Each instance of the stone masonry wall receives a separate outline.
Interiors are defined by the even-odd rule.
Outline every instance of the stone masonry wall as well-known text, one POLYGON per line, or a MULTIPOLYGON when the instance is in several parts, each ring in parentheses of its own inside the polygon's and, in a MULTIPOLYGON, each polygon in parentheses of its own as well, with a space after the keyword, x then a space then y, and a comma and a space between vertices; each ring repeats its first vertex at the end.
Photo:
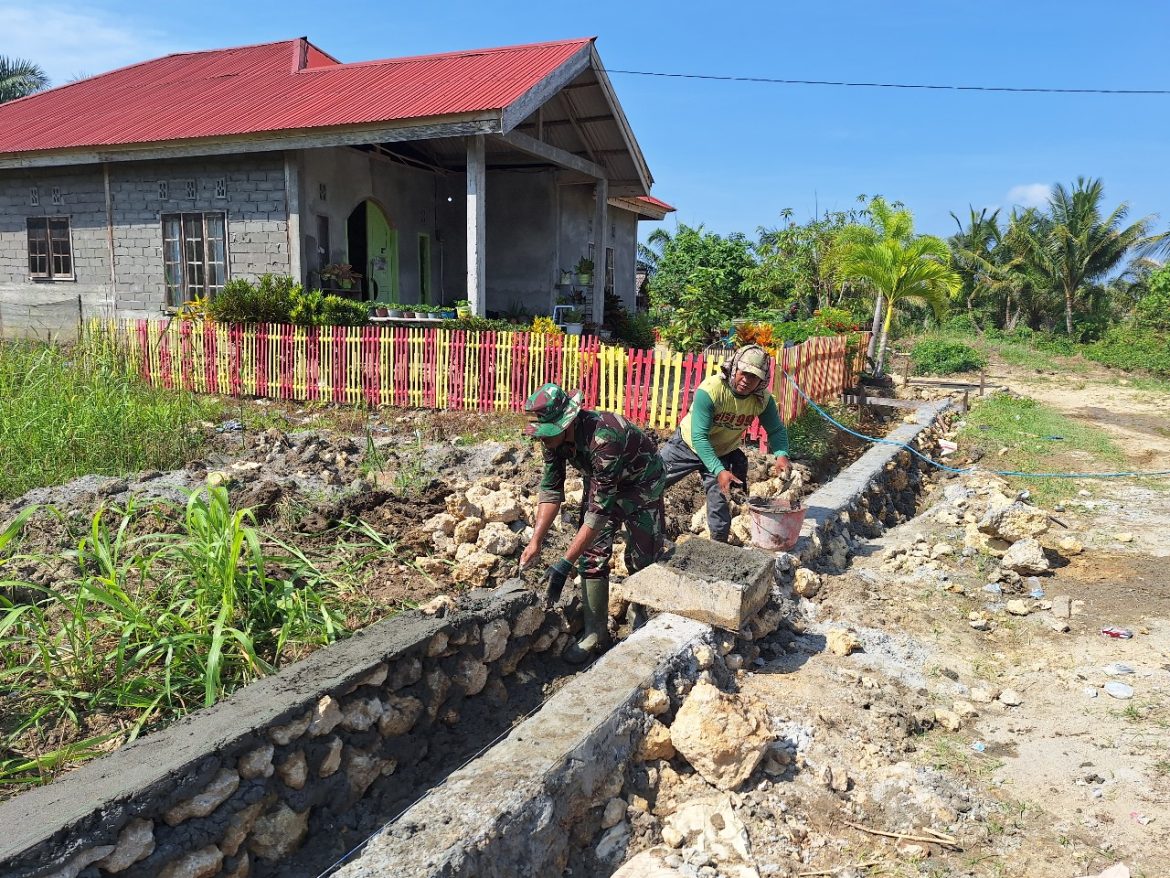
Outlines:
MULTIPOLYGON (((533 672, 515 673, 529 654, 559 654, 569 640, 570 623, 559 612, 546 611, 529 590, 470 593, 448 619, 406 614, 377 624, 245 688, 223 702, 0 805, 0 873, 8 878, 124 878, 320 874, 322 854, 333 857, 348 849, 369 828, 354 821, 373 801, 413 796, 438 780, 419 775, 433 743, 481 704, 502 713, 513 689, 531 683, 533 672), (312 850, 316 858, 298 861, 298 853, 312 850)), ((546 663, 546 655, 527 659, 526 667, 546 663)))
POLYGON ((108 167, 114 235, 113 278, 111 274, 104 175, 102 165, 0 171, 0 335, 19 335, 73 332, 78 320, 78 296, 83 316, 143 317, 157 315, 166 307, 162 247, 162 215, 168 213, 225 211, 227 222, 228 277, 254 277, 265 272, 290 273, 283 157, 279 153, 184 160, 110 163, 108 167), (69 217, 75 278, 71 280, 33 281, 28 276, 26 217, 69 217), (160 183, 166 183, 166 198, 160 191, 160 183), (34 188, 40 204, 32 204, 34 188))

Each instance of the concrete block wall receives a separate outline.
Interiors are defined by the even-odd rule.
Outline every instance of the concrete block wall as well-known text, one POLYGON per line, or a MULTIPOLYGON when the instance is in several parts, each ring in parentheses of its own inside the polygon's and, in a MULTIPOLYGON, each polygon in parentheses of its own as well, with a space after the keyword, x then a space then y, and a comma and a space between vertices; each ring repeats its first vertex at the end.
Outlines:
POLYGON ((283 156, 277 153, 153 162, 127 162, 59 168, 0 170, 0 333, 10 336, 73 332, 78 320, 78 296, 83 316, 156 317, 166 306, 162 248, 162 215, 168 213, 225 211, 227 222, 228 277, 254 277, 266 272, 290 273, 288 223, 283 156), (28 276, 26 217, 32 216, 66 216, 70 221, 75 278, 71 280, 31 281, 28 276), (104 174, 108 169, 113 225, 113 269, 112 274, 104 174), (225 180, 225 197, 217 197, 217 180, 225 180), (30 189, 38 189, 40 205, 31 205, 30 189), (59 190, 62 204, 52 204, 53 188, 59 190), (167 182, 167 198, 160 197, 159 182, 167 182), (195 183, 194 198, 188 197, 188 180, 195 183))

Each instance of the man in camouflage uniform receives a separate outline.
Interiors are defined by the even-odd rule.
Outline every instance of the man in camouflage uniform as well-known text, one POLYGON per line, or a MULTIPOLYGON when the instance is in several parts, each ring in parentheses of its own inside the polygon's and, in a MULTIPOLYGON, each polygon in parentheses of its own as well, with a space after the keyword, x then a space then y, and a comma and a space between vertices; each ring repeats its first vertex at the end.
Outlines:
POLYGON ((626 543, 625 562, 631 573, 651 564, 662 549, 664 530, 663 492, 665 485, 665 469, 650 438, 619 414, 582 410, 582 393, 569 396, 558 384, 547 383, 528 399, 525 408, 532 420, 525 433, 542 441, 544 467, 533 537, 521 555, 521 568, 534 562, 564 500, 566 464, 571 464, 582 473, 585 485, 580 528, 563 556, 546 573, 549 601, 555 603, 576 561, 583 584, 585 628, 582 640, 566 649, 564 656, 570 663, 583 663, 608 645, 609 566, 616 532, 624 523, 626 543))

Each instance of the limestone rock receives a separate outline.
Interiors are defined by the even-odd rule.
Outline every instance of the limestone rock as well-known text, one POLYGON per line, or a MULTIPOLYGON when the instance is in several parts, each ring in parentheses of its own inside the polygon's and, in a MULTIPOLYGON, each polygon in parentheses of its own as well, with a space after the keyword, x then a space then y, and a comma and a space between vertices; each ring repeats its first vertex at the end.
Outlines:
MULTIPOLYGON (((638 854, 623 864, 619 870, 613 874, 612 878, 679 878, 680 872, 667 862, 670 855, 679 856, 667 848, 655 847, 638 854)), ((678 838, 677 848, 682 845, 682 835, 667 826, 663 831, 663 839, 668 845, 668 831, 672 838, 678 838)))
POLYGON ((968 696, 969 700, 974 703, 990 703, 998 699, 999 691, 993 688, 977 687, 972 687, 969 691, 968 696))
POLYGON ((111 874, 123 871, 135 863, 149 856, 155 850, 154 825, 152 821, 141 818, 134 818, 127 823, 120 832, 114 850, 96 863, 98 867, 111 874))
POLYGON ((447 512, 443 512, 431 517, 424 522, 422 526, 422 530, 427 533, 441 533, 448 536, 452 536, 459 519, 455 516, 447 512))
POLYGON ((1050 565, 1039 542, 1033 538, 1023 538, 1013 544, 1004 555, 1001 563, 1004 568, 1023 575, 1039 574, 1048 571, 1050 565))
POLYGON ((945 542, 941 542, 934 545, 931 550, 930 556, 932 560, 937 560, 955 555, 955 550, 953 546, 945 542))
POLYGON ((416 656, 400 660, 396 663, 390 676, 389 687, 393 692, 420 681, 422 674, 422 663, 416 656))
POLYGON ((349 788, 354 799, 360 798, 374 781, 381 775, 393 773, 398 764, 392 759, 379 757, 359 750, 349 749, 346 753, 344 770, 349 783, 349 788))
POLYGON ((1022 698, 1015 690, 1009 689, 1004 689, 999 695, 998 700, 1006 706, 1012 707, 1021 705, 1023 702, 1022 698))
POLYGON ((317 770, 318 777, 325 778, 333 775, 340 768, 343 744, 340 738, 334 736, 327 742, 325 753, 317 770))
POLYGON ((1061 554, 1067 557, 1072 557, 1081 554, 1084 550, 1084 546, 1081 540, 1071 536, 1065 536, 1058 540, 1056 545, 1061 554))
POLYGON ((379 719, 383 710, 382 702, 376 697, 354 699, 355 700, 346 705, 340 725, 344 729, 351 731, 364 731, 372 727, 379 719))
POLYGON ((826 632, 826 644, 829 651, 838 656, 847 656, 861 648, 861 642, 853 631, 845 629, 833 628, 826 632))
POLYGON ((686 846, 703 854, 708 861, 715 861, 717 874, 729 878, 758 878, 759 874, 753 864, 750 839, 746 827, 738 815, 729 796, 724 795, 688 802, 667 818, 666 824, 684 838, 686 846))
POLYGON ((419 607, 419 611, 425 615, 439 618, 443 618, 457 607, 457 602, 451 596, 441 593, 419 607))
POLYGON ((484 522, 479 516, 473 516, 464 519, 457 524, 453 532, 453 538, 458 543, 476 543, 480 532, 484 526, 484 522))
POLYGON ((258 818, 272 802, 274 797, 266 797, 240 810, 233 816, 221 841, 219 846, 226 856, 232 857, 236 855, 247 838, 258 818))
POLYGON ((278 746, 284 746, 303 735, 308 728, 312 717, 312 713, 308 713, 303 716, 287 724, 271 728, 268 733, 270 739, 278 746))
POLYGON ((223 854, 217 846, 209 845, 185 855, 171 862, 158 873, 158 878, 211 878, 219 872, 223 861, 223 854))
POLYGON ((545 610, 538 606, 528 606, 520 612, 513 624, 513 635, 518 638, 534 634, 545 620, 545 610))
POLYGON ((822 586, 822 577, 817 573, 802 566, 795 571, 793 588, 795 593, 802 597, 810 598, 818 594, 822 586))
POLYGON ((940 708, 936 708, 934 712, 934 719, 936 723, 951 732, 955 732, 960 729, 962 722, 960 715, 953 711, 940 708))
POLYGON ((821 780, 827 788, 836 792, 848 792, 852 779, 844 766, 830 763, 823 766, 821 772, 821 780))
POLYGON ((240 776, 235 770, 222 769, 205 789, 197 795, 174 806, 165 813, 164 820, 170 826, 177 826, 189 818, 206 816, 211 813, 232 795, 239 786, 240 776))
POLYGON ((524 514, 521 504, 516 497, 505 491, 496 491, 485 495, 480 503, 483 518, 485 522, 494 522, 508 524, 523 518, 524 514))
POLYGON ((600 826, 604 829, 608 829, 616 825, 624 819, 626 811, 626 804, 624 800, 615 797, 608 800, 604 809, 600 826))
POLYGON ((275 862, 285 859, 289 854, 298 849, 308 830, 309 809, 298 813, 282 802, 273 811, 262 816, 256 820, 248 845, 250 850, 262 859, 275 862))
POLYGON ((696 684, 679 710, 670 731, 671 742, 677 751, 709 782, 723 791, 735 789, 751 775, 761 760, 772 738, 764 705, 758 699, 724 693, 708 683, 701 682, 696 684))
POLYGON ((1006 602, 1004 608, 1007 613, 1017 616, 1027 616, 1031 611, 1030 605, 1025 601, 1021 599, 1014 599, 1006 602))
POLYGON ((650 689, 645 692, 643 699, 643 709, 653 716, 658 716, 669 710, 670 704, 669 696, 663 690, 657 689, 650 689))
POLYGON ((466 695, 475 695, 482 691, 487 682, 488 674, 488 668, 486 664, 470 656, 464 656, 457 665, 452 675, 452 682, 464 690, 466 695))
POLYGON ((277 768, 277 773, 286 786, 297 791, 303 788, 307 779, 308 772, 307 761, 303 751, 298 750, 286 758, 277 768))
POLYGON ((483 587, 499 562, 498 556, 476 549, 467 557, 455 565, 451 572, 451 578, 453 582, 478 587, 483 587))
POLYGON ((342 720, 343 716, 338 700, 329 695, 324 695, 314 708, 308 731, 309 737, 318 737, 330 733, 342 720))
POLYGON ((242 779, 251 779, 272 777, 274 770, 272 761, 275 747, 270 743, 256 748, 240 757, 237 762, 237 769, 242 779))
POLYGON ((706 506, 705 504, 693 513, 689 526, 690 533, 703 535, 704 534, 710 535, 707 529, 707 515, 706 506))
POLYGON ((990 508, 979 523, 978 527, 981 532, 1013 543, 1020 540, 1038 537, 1048 531, 1049 519, 1047 512, 1019 501, 1015 501, 1002 508, 990 508))
POLYGON ((751 519, 749 515, 745 513, 736 516, 732 519, 730 528, 732 536, 739 540, 743 545, 750 545, 752 542, 751 519))
POLYGON ((478 518, 481 513, 480 507, 469 500, 467 496, 458 492, 447 496, 445 503, 446 512, 459 520, 470 518, 478 518))
POLYGON ((93 863, 111 854, 115 849, 115 845, 103 845, 83 850, 76 854, 58 870, 50 875, 49 878, 77 878, 79 873, 93 863))
POLYGON ((443 559, 432 556, 419 556, 415 558, 414 565, 424 574, 433 578, 444 574, 450 569, 450 565, 443 559))
POLYGON ((520 537, 509 528, 507 524, 497 521, 489 521, 479 533, 476 543, 479 548, 486 552, 499 556, 510 556, 520 549, 520 537))
POLYGON ((379 721, 379 733, 385 737, 390 737, 404 734, 412 729, 423 711, 424 705, 419 699, 412 697, 389 696, 384 702, 382 715, 379 721))
POLYGON ((646 734, 638 749, 638 758, 642 761, 647 762, 662 759, 671 759, 675 754, 675 749, 671 739, 671 730, 657 720, 651 720, 646 734))
POLYGON ((504 653, 507 647, 510 634, 510 627, 507 620, 502 618, 493 620, 485 624, 482 630, 483 652, 483 662, 490 663, 497 661, 504 653))

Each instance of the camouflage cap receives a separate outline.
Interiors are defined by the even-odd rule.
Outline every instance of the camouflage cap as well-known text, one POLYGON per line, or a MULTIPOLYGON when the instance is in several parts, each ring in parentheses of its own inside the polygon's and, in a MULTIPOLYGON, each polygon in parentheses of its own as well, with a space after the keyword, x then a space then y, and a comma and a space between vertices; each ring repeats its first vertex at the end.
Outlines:
POLYGON ((533 419, 525 429, 525 435, 543 438, 555 436, 565 431, 582 407, 583 395, 579 390, 570 396, 556 383, 546 383, 529 397, 525 405, 525 410, 533 419))
POLYGON ((743 348, 737 353, 734 364, 735 369, 754 375, 766 381, 769 374, 769 356, 764 349, 756 345, 750 345, 743 348))

